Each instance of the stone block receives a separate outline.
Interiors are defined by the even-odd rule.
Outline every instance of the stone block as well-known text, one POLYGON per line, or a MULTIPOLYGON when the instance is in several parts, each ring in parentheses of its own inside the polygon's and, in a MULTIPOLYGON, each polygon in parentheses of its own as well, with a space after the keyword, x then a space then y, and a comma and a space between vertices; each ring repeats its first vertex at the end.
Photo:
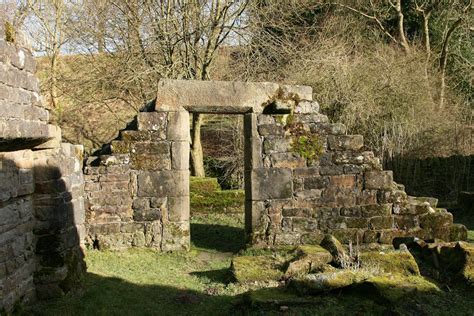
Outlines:
POLYGON ((302 168, 306 166, 306 160, 303 158, 299 157, 299 155, 292 153, 275 153, 270 155, 270 159, 272 167, 275 168, 288 168, 293 169, 298 168, 302 168))
POLYGON ((135 170, 144 170, 148 171, 157 170, 155 171, 164 170, 171 170, 172 163, 171 158, 169 152, 165 155, 143 154, 131 154, 131 167, 135 170))
POLYGON ((308 232, 317 231, 318 227, 318 225, 317 220, 311 218, 299 217, 293 217, 292 220, 292 227, 293 231, 306 232, 308 232))
POLYGON ((249 170, 257 168, 261 168, 263 166, 262 161, 262 145, 261 141, 259 137, 253 137, 251 138, 245 138, 244 143, 244 166, 245 170, 249 170))
POLYGON ((338 188, 346 188, 350 189, 355 187, 356 185, 356 177, 353 175, 335 175, 329 177, 329 182, 331 186, 338 188))
POLYGON ((390 216, 392 212, 392 204, 376 204, 372 205, 366 205, 360 206, 361 210, 361 214, 363 217, 384 216, 390 216))
POLYGON ((138 197, 172 197, 189 196, 189 170, 165 170, 167 171, 145 172, 140 172, 137 177, 138 191, 137 193, 138 197))
POLYGON ((250 174, 250 180, 248 184, 250 188, 246 189, 246 192, 250 192, 250 199, 255 200, 280 199, 291 198, 293 193, 293 187, 292 174, 290 169, 277 169, 259 168, 251 171, 250 174))
POLYGON ((275 137, 266 137, 263 143, 263 149, 264 154, 285 153, 289 152, 290 151, 291 141, 289 138, 275 137))
POLYGON ((420 223, 420 227, 423 229, 430 229, 435 230, 439 229, 443 227, 450 227, 453 223, 453 218, 452 214, 443 209, 436 209, 435 211, 426 214, 420 215, 419 219, 420 223))
POLYGON ((361 217, 362 214, 360 206, 356 206, 352 207, 342 207, 340 210, 340 215, 344 217, 361 217))
POLYGON ((313 213, 311 209, 309 208, 290 208, 286 207, 282 209, 282 215, 285 217, 311 217, 312 213, 313 213))
POLYGON ((187 142, 172 142, 171 149, 171 160, 172 164, 171 165, 173 170, 189 170, 190 150, 190 144, 187 142))
POLYGON ((190 201, 189 196, 185 196, 181 197, 172 197, 168 198, 168 220, 174 222, 178 222, 189 221, 190 213, 190 201))
POLYGON ((294 113, 301 114, 306 114, 319 113, 319 111, 320 107, 318 102, 314 101, 308 101, 304 100, 299 102, 295 108, 294 113))
POLYGON ((190 136, 190 122, 189 113, 186 111, 180 111, 178 112, 171 112, 168 114, 167 133, 167 140, 172 141, 180 141, 189 142, 191 141, 190 136))
POLYGON ((260 136, 277 136, 281 137, 284 136, 285 132, 283 126, 278 124, 264 124, 258 126, 258 132, 260 136))
POLYGON ((141 112, 137 114, 138 131, 157 131, 166 130, 167 122, 167 112, 141 112))
POLYGON ((162 159, 169 159, 170 157, 170 146, 169 142, 159 141, 161 142, 139 142, 131 143, 130 148, 131 146, 132 152, 132 153, 137 154, 142 154, 157 155, 162 156, 162 159))
POLYGON ((407 215, 409 216, 403 216, 395 215, 394 217, 394 221, 395 225, 397 228, 407 230, 420 227, 419 226, 419 220, 417 216, 407 215))
POLYGON ((222 113, 262 113, 265 105, 274 100, 279 99, 288 99, 281 96, 285 95, 291 95, 296 98, 311 100, 310 95, 311 87, 297 86, 281 86, 275 83, 261 82, 229 82, 161 79, 158 84, 158 89, 155 107, 158 111, 168 110, 175 110, 179 107, 183 107, 192 112, 209 113, 219 112, 222 113))
POLYGON ((361 135, 330 135, 328 136, 328 140, 329 148, 332 150, 344 150, 355 151, 360 150, 363 146, 364 145, 363 140, 363 136, 361 135))
POLYGON ((393 216, 376 216, 371 218, 370 219, 370 225, 371 229, 377 230, 380 229, 392 229, 395 227, 394 224, 394 220, 393 216))
POLYGON ((393 182, 393 172, 391 171, 369 171, 365 173, 365 188, 367 189, 386 190, 391 189, 393 182))
POLYGON ((134 209, 133 214, 133 219, 136 221, 154 221, 161 220, 163 211, 159 208, 148 208, 146 209, 134 209))

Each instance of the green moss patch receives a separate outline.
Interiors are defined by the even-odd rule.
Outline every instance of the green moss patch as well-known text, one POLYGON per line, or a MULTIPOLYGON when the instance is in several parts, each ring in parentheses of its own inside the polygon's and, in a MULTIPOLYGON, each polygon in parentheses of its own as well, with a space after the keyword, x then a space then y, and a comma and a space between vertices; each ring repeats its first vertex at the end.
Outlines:
POLYGON ((437 285, 420 276, 413 276, 389 275, 391 276, 384 275, 370 278, 366 283, 373 285, 379 295, 391 302, 396 302, 409 295, 436 293, 441 292, 437 285))
POLYGON ((327 265, 333 258, 331 254, 326 250, 319 246, 304 245, 296 248, 295 251, 296 256, 294 260, 290 261, 287 268, 285 272, 285 277, 292 277, 309 273, 321 270, 323 266, 327 265))
POLYGON ((239 283, 260 282, 277 281, 281 279, 284 274, 282 270, 282 262, 275 258, 267 256, 239 256, 233 258, 231 267, 234 277, 239 283))
POLYGON ((212 178, 190 177, 190 204, 192 213, 243 213, 244 211, 245 194, 244 190, 222 190, 216 178, 212 178))
POLYGON ((245 192, 242 190, 226 190, 224 191, 215 191, 209 194, 197 194, 192 192, 190 198, 190 204, 192 212, 201 213, 244 213, 245 192))
POLYGON ((311 161, 319 160, 317 159, 323 154, 324 150, 324 146, 318 135, 307 134, 305 135, 295 136, 293 140, 291 148, 293 152, 298 153, 302 157, 311 161))
POLYGON ((374 251, 370 252, 365 252, 360 254, 359 258, 362 266, 366 269, 383 272, 384 273, 405 275, 408 276, 412 275, 416 276, 420 276, 420 271, 414 257, 407 251, 393 251, 379 252, 374 251))
POLYGON ((190 177, 190 192, 193 193, 202 195, 207 194, 211 194, 215 192, 215 191, 219 191, 222 189, 221 188, 217 180, 217 178, 203 177, 190 177))

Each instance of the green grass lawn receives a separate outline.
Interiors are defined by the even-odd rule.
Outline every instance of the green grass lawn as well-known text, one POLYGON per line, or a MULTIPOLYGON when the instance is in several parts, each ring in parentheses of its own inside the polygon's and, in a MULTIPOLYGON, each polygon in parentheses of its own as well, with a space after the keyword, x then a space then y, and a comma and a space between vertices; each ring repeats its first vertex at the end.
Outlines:
MULTIPOLYGON (((281 315, 340 315, 345 314, 368 315, 471 315, 474 310, 474 292, 472 288, 447 290, 442 294, 409 299, 396 305, 375 299, 367 293, 359 293, 334 292, 316 297, 312 304, 303 306, 290 306, 287 311, 281 312, 278 305, 252 305, 244 304, 246 296, 240 295, 252 289, 258 289, 257 285, 240 285, 233 282, 230 267, 232 254, 244 246, 243 214, 198 214, 193 216, 191 225, 192 251, 183 253, 160 253, 144 249, 131 249, 119 252, 105 251, 87 251, 86 256, 88 271, 82 287, 59 300, 41 303, 23 312, 24 315, 281 315)), ((266 291, 258 291, 260 296, 265 295, 266 291)), ((469 236, 474 239, 472 230, 469 236)))

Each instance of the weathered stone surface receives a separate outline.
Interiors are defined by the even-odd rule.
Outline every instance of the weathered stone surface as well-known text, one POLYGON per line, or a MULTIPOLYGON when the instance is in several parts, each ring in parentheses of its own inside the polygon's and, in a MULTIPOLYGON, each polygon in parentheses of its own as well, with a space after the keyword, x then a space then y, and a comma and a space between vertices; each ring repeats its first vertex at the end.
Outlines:
POLYGON ((333 259, 334 262, 339 265, 343 265, 347 263, 351 262, 351 260, 347 254, 345 249, 344 247, 334 236, 330 235, 326 235, 323 240, 322 240, 320 245, 325 249, 332 255, 333 259))
POLYGON ((298 114, 305 114, 318 113, 320 108, 319 103, 315 101, 308 101, 304 100, 299 102, 298 103, 296 107, 294 112, 298 114))
POLYGON ((313 294, 317 294, 347 287, 356 284, 360 283, 366 279, 364 275, 356 271, 348 270, 335 270, 337 271, 314 274, 309 274, 300 279, 296 280, 292 282, 292 286, 296 288, 298 292, 303 293, 313 294))
POLYGON ((260 168, 252 170, 250 175, 251 179, 251 186, 250 191, 252 200, 280 199, 289 198, 292 196, 293 192, 292 188, 291 169, 274 169, 260 168), (271 182, 271 186, 267 185, 271 182))
POLYGON ((393 180, 393 175, 392 171, 370 171, 365 173, 365 188, 368 189, 377 189, 386 190, 391 188, 393 180))
POLYGON ((187 170, 189 169, 190 145, 188 142, 172 142, 171 149, 172 170, 187 170))
POLYGON ((141 112, 137 114, 138 130, 141 131, 157 131, 166 130, 167 124, 167 112, 141 112))
POLYGON ((332 255, 328 251, 323 248, 319 246, 310 246, 306 245, 297 247, 295 251, 296 255, 295 259, 290 262, 285 272, 285 277, 293 277, 306 274, 317 271, 323 266, 328 263, 332 261, 332 255))
POLYGON ((179 141, 190 142, 190 122, 189 113, 185 111, 180 111, 178 112, 172 112, 168 113, 167 134, 167 140, 172 141, 179 141))
POLYGON ((172 197, 189 196, 189 170, 181 171, 174 170, 170 171, 142 172, 138 174, 137 182, 138 184, 138 190, 137 195, 140 197, 172 197))
MULTIPOLYGON (((156 111, 176 111, 179 107, 183 107, 192 112, 207 113, 245 113, 249 112, 260 113, 263 111, 265 105, 278 97, 280 89, 279 85, 274 83, 232 82, 204 81, 182 80, 174 80, 160 79, 157 89, 158 91, 155 106, 156 111)), ((287 94, 298 96, 303 99, 310 97, 309 90, 312 88, 304 87, 296 87, 286 86, 284 89, 289 92, 287 94)))
POLYGON ((328 138, 329 148, 332 150, 355 150, 353 151, 359 150, 363 147, 364 143, 363 142, 363 136, 361 135, 340 135, 336 136, 332 135, 329 135, 328 138))

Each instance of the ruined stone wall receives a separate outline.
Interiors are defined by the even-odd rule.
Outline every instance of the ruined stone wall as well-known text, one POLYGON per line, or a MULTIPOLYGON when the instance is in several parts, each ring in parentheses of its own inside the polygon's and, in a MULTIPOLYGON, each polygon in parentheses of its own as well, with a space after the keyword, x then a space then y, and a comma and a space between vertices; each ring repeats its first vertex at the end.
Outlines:
MULTIPOLYGON (((326 116, 317 113, 318 106, 314 103, 308 102, 306 108, 313 107, 307 114, 300 110, 287 117, 272 115, 248 115, 256 135, 254 148, 258 153, 252 169, 248 174, 250 184, 247 209, 248 217, 253 216, 252 221, 247 224, 254 244, 284 244, 319 243, 325 234, 329 232, 344 243, 391 243, 394 237, 414 236, 426 239, 435 238, 446 240, 454 240, 465 239, 465 228, 460 225, 453 225, 453 216, 445 210, 436 208, 436 199, 419 199, 407 196, 403 186, 395 183, 391 171, 383 171, 379 159, 364 147, 362 135, 346 135, 345 125, 339 124, 330 124, 326 116), (319 146, 323 149, 318 156, 312 159, 305 158, 310 150, 319 146), (313 144, 305 145, 311 139, 313 144)), ((301 102, 300 107, 307 102, 301 102)))
POLYGON ((93 158, 85 168, 85 183, 87 218, 87 245, 101 249, 112 248, 117 249, 131 247, 149 247, 165 251, 189 248, 189 114, 185 111, 172 111, 170 112, 143 112, 138 114, 136 130, 126 130, 121 132, 120 139, 111 142, 111 155, 104 155, 97 159, 93 158))
POLYGON ((38 81, 34 76, 35 61, 22 34, 15 34, 14 41, 7 41, 3 22, 0 26, 0 312, 11 312, 17 306, 30 303, 37 298, 47 298, 61 296, 71 288, 81 276, 85 269, 79 245, 84 222, 82 160, 82 146, 75 146, 68 144, 61 144, 61 136, 59 127, 48 124, 49 112, 42 106, 38 81))
POLYGON ((88 244, 101 248, 121 248, 133 246, 144 246, 164 250, 189 249, 189 112, 244 114, 245 162, 245 217, 247 237, 250 244, 263 246, 288 244, 319 243, 324 235, 330 233, 345 243, 390 243, 394 237, 411 236, 449 240, 466 239, 467 229, 461 225, 454 225, 452 214, 436 207, 436 199, 408 197, 402 185, 394 183, 392 171, 383 171, 379 160, 364 147, 363 137, 359 135, 346 135, 345 125, 330 123, 325 115, 319 114, 319 105, 312 101, 311 87, 287 86, 269 83, 213 82, 161 80, 153 112, 140 112, 135 123, 121 133, 120 138, 110 144, 110 153, 93 159, 86 168, 86 203, 88 244))

